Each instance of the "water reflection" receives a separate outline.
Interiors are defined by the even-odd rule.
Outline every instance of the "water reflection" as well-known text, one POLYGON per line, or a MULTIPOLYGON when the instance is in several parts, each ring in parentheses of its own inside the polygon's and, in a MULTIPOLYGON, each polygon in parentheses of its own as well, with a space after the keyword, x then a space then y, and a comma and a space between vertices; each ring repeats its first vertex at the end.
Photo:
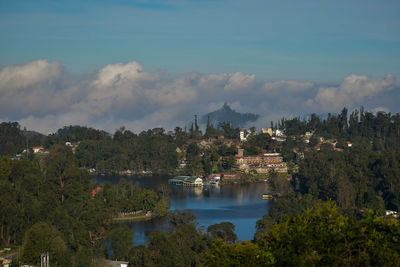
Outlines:
MULTIPOLYGON (((196 215, 199 226, 203 226, 206 228, 210 225, 227 221, 231 222, 237 227, 235 231, 239 240, 248 240, 254 237, 256 221, 268 212, 268 204, 270 200, 263 200, 261 197, 263 193, 268 192, 267 183, 253 183, 255 184, 231 185, 226 185, 218 187, 197 187, 193 188, 178 186, 170 186, 171 192, 171 209, 188 209, 196 215)), ((148 232, 154 230, 167 230, 165 219, 157 219, 152 221, 134 222, 130 223, 134 228, 135 235, 133 241, 135 245, 142 244, 146 242, 148 232)), ((168 177, 156 177, 132 177, 125 180, 130 181, 137 182, 144 187, 156 189, 158 186, 168 184, 168 177)), ((108 182, 117 183, 119 179, 108 179, 103 177, 96 180, 99 182, 108 182)))

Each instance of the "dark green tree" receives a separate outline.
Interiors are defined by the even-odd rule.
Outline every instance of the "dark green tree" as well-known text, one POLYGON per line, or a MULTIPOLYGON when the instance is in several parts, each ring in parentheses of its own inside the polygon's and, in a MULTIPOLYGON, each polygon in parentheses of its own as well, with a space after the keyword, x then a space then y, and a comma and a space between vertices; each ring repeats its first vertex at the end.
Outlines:
POLYGON ((132 228, 127 226, 128 225, 122 225, 117 227, 116 227, 110 231, 109 231, 107 239, 109 241, 111 252, 112 250, 112 258, 118 260, 127 260, 128 258, 129 251, 130 251, 133 245, 132 241, 133 237, 133 230, 132 228))
POLYGON ((222 223, 211 225, 207 228, 207 232, 211 237, 212 238, 219 238, 223 240, 224 242, 229 243, 233 243, 237 240, 237 236, 235 233, 235 225, 229 222, 222 222, 222 223))

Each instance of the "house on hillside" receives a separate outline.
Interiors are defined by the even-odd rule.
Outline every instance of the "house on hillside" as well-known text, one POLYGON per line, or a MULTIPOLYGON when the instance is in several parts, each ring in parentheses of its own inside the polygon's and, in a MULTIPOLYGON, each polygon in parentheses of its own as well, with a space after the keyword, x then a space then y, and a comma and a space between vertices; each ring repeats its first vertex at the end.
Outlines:
POLYGON ((252 135, 254 135, 257 133, 255 132, 250 130, 244 129, 240 129, 239 135, 241 143, 242 142, 243 142, 247 141, 248 137, 252 135))
POLYGON ((352 147, 352 143, 349 141, 347 141, 347 145, 348 147, 352 147))
POLYGON ((272 137, 273 136, 273 132, 272 128, 266 128, 268 129, 262 128, 261 131, 263 134, 267 134, 271 136, 272 137))
POLYGON ((34 154, 35 154, 39 153, 44 152, 44 147, 42 146, 36 146, 32 147, 32 149, 34 154))
POLYGON ((261 155, 252 155, 242 156, 240 152, 238 157, 237 155, 235 158, 238 169, 247 173, 252 170, 259 174, 266 174, 272 171, 283 173, 287 172, 287 166, 285 161, 284 163, 282 156, 278 153, 268 153, 261 155))

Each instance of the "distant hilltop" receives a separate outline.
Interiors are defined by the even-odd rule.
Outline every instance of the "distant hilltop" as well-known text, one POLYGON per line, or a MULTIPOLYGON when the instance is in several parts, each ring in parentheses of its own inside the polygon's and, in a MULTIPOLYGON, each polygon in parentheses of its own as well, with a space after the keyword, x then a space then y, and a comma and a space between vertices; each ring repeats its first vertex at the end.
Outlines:
POLYGON ((245 113, 240 113, 230 108, 230 106, 226 103, 224 103, 223 107, 215 111, 206 114, 202 116, 201 121, 201 123, 207 123, 208 117, 210 118, 210 124, 211 122, 214 126, 218 126, 219 123, 226 122, 230 122, 234 128, 240 127, 244 127, 246 123, 255 121, 259 118, 259 114, 245 113))

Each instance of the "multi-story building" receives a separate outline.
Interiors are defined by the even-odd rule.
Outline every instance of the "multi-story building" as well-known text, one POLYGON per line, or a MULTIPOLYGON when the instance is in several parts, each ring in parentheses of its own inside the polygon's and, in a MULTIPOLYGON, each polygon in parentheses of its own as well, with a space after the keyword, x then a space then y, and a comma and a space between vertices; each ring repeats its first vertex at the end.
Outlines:
POLYGON ((282 172, 287 172, 287 166, 282 157, 279 153, 269 153, 261 155, 251 155, 243 156, 240 152, 239 155, 235 157, 236 163, 238 169, 247 173, 253 170, 259 174, 266 174, 271 171, 282 172))
POLYGON ((265 128, 267 129, 263 128, 262 127, 261 132, 264 134, 268 134, 272 137, 273 136, 273 132, 272 128, 265 128))

